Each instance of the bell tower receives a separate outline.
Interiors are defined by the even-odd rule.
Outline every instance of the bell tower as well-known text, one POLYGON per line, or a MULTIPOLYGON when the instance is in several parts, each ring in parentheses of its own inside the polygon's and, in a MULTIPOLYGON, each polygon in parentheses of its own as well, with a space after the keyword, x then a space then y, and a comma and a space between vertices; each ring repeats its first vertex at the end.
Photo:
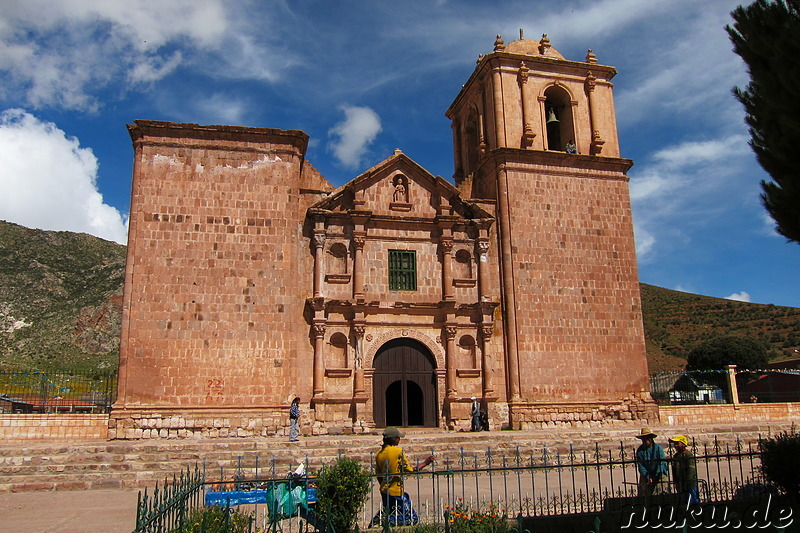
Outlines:
POLYGON ((634 162, 620 157, 611 81, 616 68, 599 64, 591 49, 583 61, 566 60, 551 44, 546 34, 539 41, 522 39, 506 44, 498 35, 493 52, 479 57, 476 68, 445 115, 452 120, 456 184, 464 197, 494 203, 498 225, 496 234, 502 311, 506 396, 514 429, 547 422, 654 418, 656 408, 650 397, 627 171, 634 162))

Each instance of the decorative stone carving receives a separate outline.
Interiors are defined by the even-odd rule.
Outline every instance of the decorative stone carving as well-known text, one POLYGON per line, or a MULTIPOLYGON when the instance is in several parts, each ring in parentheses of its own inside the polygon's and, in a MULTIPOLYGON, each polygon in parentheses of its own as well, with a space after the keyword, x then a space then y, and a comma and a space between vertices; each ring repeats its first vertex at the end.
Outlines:
POLYGON ((529 70, 525 62, 521 62, 518 73, 518 81, 522 84, 527 83, 529 76, 529 70))
POLYGON ((545 56, 551 47, 550 39, 548 38, 547 34, 543 34, 539 44, 539 53, 545 56))
POLYGON ((494 44, 494 51, 496 52, 500 52, 504 51, 506 47, 502 38, 500 34, 498 34, 496 38, 496 40, 494 44))
POLYGON ((594 130, 592 140, 592 152, 594 155, 598 155, 601 153, 603 145, 605 144, 605 141, 602 139, 598 130, 594 130))
POLYGON ((591 71, 589 71, 586 78, 585 83, 586 86, 588 91, 594 91, 596 84, 596 78, 591 71))

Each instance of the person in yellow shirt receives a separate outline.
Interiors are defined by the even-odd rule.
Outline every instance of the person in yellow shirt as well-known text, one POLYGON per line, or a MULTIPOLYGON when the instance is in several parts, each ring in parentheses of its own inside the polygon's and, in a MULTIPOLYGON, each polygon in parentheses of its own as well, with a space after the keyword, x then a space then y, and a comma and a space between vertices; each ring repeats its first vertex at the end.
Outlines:
POLYGON ((423 462, 413 468, 409 465, 403 450, 399 445, 400 439, 405 436, 397 427, 387 427, 383 433, 383 444, 375 459, 375 469, 380 487, 381 498, 383 503, 383 510, 397 526, 404 511, 403 506, 404 498, 403 473, 414 472, 420 471, 436 459, 433 455, 428 456, 423 462))

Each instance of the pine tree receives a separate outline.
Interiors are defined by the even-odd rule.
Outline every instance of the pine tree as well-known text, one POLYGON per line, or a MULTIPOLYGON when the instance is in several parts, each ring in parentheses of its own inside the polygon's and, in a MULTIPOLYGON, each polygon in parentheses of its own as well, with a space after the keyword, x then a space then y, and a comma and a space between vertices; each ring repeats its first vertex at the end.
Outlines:
POLYGON ((751 82, 743 89, 734 87, 734 94, 744 107, 751 137, 750 143, 760 164, 773 180, 761 180, 763 205, 776 223, 776 231, 791 241, 800 243, 800 0, 757 0, 748 6, 740 6, 731 13, 735 23, 726 29, 734 46, 734 50, 747 64, 751 82))

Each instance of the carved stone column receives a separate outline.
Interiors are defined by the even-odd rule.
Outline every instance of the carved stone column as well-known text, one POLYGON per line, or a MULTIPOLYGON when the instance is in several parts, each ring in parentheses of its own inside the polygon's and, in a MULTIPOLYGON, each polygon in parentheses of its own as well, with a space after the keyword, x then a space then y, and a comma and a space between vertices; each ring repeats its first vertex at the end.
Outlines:
POLYGON ((501 148, 506 147, 504 110, 503 107, 503 96, 501 74, 501 69, 498 65, 492 72, 494 115, 496 143, 496 148, 501 148))
POLYGON ((477 247, 478 292, 479 301, 485 301, 489 299, 488 292, 488 259, 489 243, 488 238, 478 238, 477 247))
POLYGON ((599 155, 605 142, 596 126, 596 122, 598 115, 596 107, 596 100, 594 96, 594 92, 596 84, 596 78, 590 71, 586 78, 585 83, 588 95, 589 106, 590 124, 592 135, 590 150, 590 155, 599 155))
POLYGON ((354 372, 354 396, 359 397, 365 394, 363 362, 363 342, 365 330, 365 325, 361 324, 357 324, 352 327, 355 343, 354 372))
POLYGON ((313 379, 313 396, 316 397, 324 393, 324 337, 326 329, 325 323, 315 321, 312 326, 314 339, 313 379))
POLYGON ((446 383, 446 396, 449 398, 455 397, 456 392, 455 380, 456 376, 456 362, 455 339, 457 332, 456 326, 452 325, 447 325, 442 332, 445 339, 446 383))
POLYGON ((521 141, 521 147, 526 148, 531 147, 535 136, 536 136, 530 124, 531 117, 530 100, 527 93, 527 83, 529 76, 529 69, 523 61, 518 72, 518 81, 520 88, 520 94, 522 106, 522 113, 523 131, 521 141))
POLYGON ((353 235, 354 256, 353 277, 353 297, 357 300, 363 300, 365 296, 363 284, 363 250, 365 245, 366 237, 365 232, 353 235))
POLYGON ((517 329, 515 291, 513 263, 513 253, 509 207, 508 190, 508 172, 505 165, 500 165, 497 176, 498 194, 498 210, 500 217, 500 226, 501 270, 503 293, 503 302, 506 356, 507 360, 507 385, 508 397, 513 402, 520 401, 519 360, 517 337, 517 329))
POLYGON ((489 345, 490 339, 493 333, 493 324, 481 324, 480 331, 482 358, 481 363, 482 367, 483 387, 483 394, 484 398, 493 397, 495 392, 493 388, 493 370, 492 357, 489 352, 489 345))
POLYGON ((324 255, 323 257, 324 246, 326 239, 323 227, 322 232, 315 228, 313 237, 314 249, 314 265, 313 288, 313 293, 315 298, 322 296, 323 269, 324 255))
POLYGON ((455 299, 453 292, 452 263, 452 254, 453 242, 450 238, 440 240, 440 249, 442 250, 443 260, 442 282, 443 286, 442 288, 443 300, 447 301, 451 301, 455 299))

